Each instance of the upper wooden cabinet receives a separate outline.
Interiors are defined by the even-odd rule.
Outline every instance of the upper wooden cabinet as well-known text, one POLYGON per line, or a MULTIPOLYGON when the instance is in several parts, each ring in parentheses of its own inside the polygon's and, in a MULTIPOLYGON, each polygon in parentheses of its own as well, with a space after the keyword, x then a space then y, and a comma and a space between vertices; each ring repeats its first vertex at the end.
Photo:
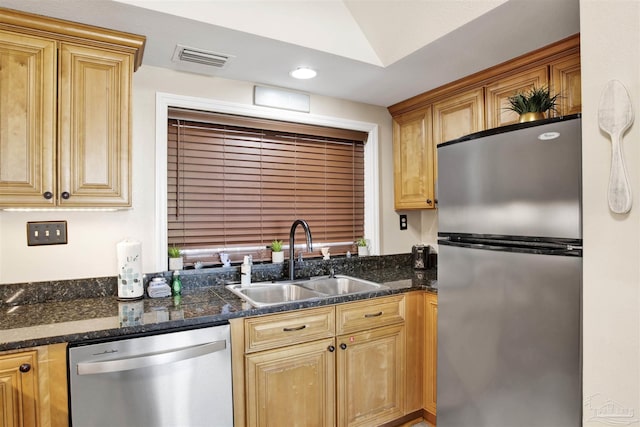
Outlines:
POLYGON ((580 45, 579 34, 530 53, 403 101, 387 108, 393 117, 394 188, 395 210, 435 208, 437 203, 434 196, 434 187, 437 180, 437 145, 474 132, 518 122, 518 115, 504 108, 508 105, 507 97, 530 88, 549 85, 552 91, 561 95, 557 113, 550 115, 567 115, 581 112, 580 45))
POLYGON ((434 195, 435 163, 433 158, 434 152, 432 130, 431 106, 414 112, 404 114, 394 118, 393 127, 394 191, 394 205, 396 210, 435 208, 434 195))
POLYGON ((47 191, 53 192, 55 188, 56 92, 56 41, 0 30, 0 102, 0 206, 23 206, 53 205, 53 200, 45 200, 42 195, 47 191))
POLYGON ((444 99, 433 104, 433 120, 434 142, 436 146, 444 142, 455 139, 468 134, 479 131, 484 129, 484 104, 483 88, 476 88, 444 99))
POLYGON ((58 206, 81 207, 131 207, 130 118, 132 72, 140 65, 145 38, 138 36, 4 9, 0 9, 0 145, 0 207, 45 207, 58 206))
POLYGON ((509 104, 508 98, 519 92, 526 92, 535 87, 539 87, 548 86, 548 73, 547 66, 542 66, 529 70, 527 70, 506 78, 502 78, 486 86, 486 98, 487 128, 493 128, 515 123, 519 122, 519 115, 507 108, 509 104))
POLYGON ((558 114, 563 116, 581 112, 581 78, 580 55, 577 53, 555 61, 550 64, 550 77, 551 81, 550 85, 554 93, 559 93, 560 95, 558 114))

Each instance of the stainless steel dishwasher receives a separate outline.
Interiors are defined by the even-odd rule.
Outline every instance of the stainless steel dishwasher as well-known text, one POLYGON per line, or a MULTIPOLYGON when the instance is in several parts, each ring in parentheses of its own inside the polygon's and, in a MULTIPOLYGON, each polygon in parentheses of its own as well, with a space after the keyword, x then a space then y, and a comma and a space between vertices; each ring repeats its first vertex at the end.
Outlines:
POLYGON ((202 426, 233 427, 230 334, 230 326, 226 324, 218 326, 90 344, 78 343, 69 345, 70 420, 74 427, 126 426, 135 427, 198 427, 202 426))

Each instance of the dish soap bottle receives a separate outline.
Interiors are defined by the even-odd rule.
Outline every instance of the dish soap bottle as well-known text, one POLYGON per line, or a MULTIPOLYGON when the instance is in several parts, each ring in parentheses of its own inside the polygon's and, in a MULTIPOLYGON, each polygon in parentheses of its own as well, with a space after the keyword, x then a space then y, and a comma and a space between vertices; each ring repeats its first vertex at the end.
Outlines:
POLYGON ((245 255, 247 256, 244 256, 243 264, 241 266, 241 286, 250 286, 251 284, 251 263, 252 265, 251 256, 249 255, 245 255))
POLYGON ((179 275, 179 271, 175 270, 173 274, 172 285, 171 287, 172 291, 172 296, 180 296, 182 291, 182 286, 181 281, 179 275))

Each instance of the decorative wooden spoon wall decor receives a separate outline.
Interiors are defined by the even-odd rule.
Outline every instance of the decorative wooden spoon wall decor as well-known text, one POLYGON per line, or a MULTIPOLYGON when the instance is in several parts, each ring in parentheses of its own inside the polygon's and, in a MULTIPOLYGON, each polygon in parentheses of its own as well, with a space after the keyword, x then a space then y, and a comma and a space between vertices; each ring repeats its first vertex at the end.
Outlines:
POLYGON ((611 167, 608 191, 608 201, 610 209, 615 213, 627 213, 631 209, 632 197, 624 160, 624 154, 621 147, 621 140, 624 133, 633 123, 634 117, 630 98, 626 89, 623 84, 616 80, 611 80, 606 85, 601 96, 598 113, 598 120, 600 128, 610 136, 612 146, 611 167))

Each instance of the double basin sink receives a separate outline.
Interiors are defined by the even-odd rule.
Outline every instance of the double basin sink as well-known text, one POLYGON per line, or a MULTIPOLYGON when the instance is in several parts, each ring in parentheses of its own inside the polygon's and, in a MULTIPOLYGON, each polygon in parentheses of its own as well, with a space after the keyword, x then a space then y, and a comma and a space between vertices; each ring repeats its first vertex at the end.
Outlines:
POLYGON ((227 289, 254 307, 262 307, 311 299, 388 289, 388 287, 377 283, 349 276, 339 275, 323 276, 304 280, 254 283, 244 287, 238 284, 226 285, 227 289))

